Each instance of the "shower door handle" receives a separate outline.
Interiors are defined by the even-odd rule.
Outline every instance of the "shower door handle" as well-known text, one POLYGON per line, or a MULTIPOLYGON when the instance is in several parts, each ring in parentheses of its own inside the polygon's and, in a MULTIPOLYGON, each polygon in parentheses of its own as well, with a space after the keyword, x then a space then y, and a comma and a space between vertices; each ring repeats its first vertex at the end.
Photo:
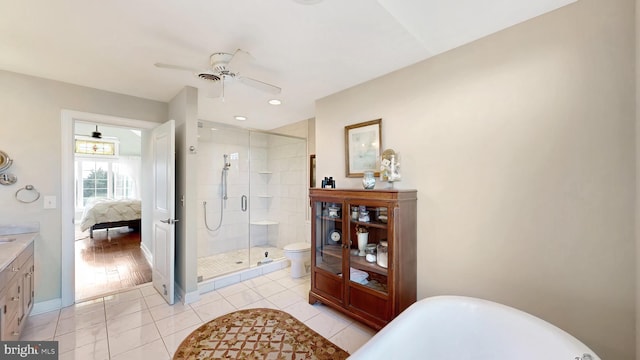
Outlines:
POLYGON ((248 200, 246 195, 242 195, 241 200, 241 210, 244 212, 248 211, 247 210, 247 202, 248 200))

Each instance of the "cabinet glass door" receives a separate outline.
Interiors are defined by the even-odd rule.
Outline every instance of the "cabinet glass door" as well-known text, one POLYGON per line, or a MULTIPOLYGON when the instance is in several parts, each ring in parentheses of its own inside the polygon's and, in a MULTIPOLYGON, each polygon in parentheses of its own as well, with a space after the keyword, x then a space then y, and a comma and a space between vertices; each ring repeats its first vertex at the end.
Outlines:
POLYGON ((342 274, 343 246, 345 239, 343 225, 342 210, 342 203, 322 202, 314 202, 315 207, 314 212, 316 214, 315 223, 315 237, 316 241, 315 246, 316 267, 323 270, 339 276, 342 274))
POLYGON ((351 241, 351 245, 349 249, 349 277, 351 284, 356 283, 385 295, 388 294, 389 239, 389 235, 387 223, 388 219, 388 208, 383 206, 357 205, 349 204, 349 230, 351 241))

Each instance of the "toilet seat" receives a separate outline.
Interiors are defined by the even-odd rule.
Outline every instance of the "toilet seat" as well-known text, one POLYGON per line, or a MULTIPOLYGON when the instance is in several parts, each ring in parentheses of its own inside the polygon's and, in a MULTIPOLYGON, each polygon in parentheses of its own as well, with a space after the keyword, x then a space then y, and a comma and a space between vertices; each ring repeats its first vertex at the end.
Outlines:
POLYGON ((310 250, 310 243, 297 242, 299 243, 294 243, 286 245, 283 249, 288 252, 302 252, 310 250))

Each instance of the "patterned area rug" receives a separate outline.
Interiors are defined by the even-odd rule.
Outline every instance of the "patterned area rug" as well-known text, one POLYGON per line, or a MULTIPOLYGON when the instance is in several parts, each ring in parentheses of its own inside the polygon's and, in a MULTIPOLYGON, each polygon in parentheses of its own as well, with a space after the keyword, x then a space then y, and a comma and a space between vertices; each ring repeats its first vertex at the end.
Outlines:
POLYGON ((319 359, 345 359, 350 355, 287 313, 278 310, 263 308, 237 311, 217 318, 201 326, 185 338, 178 348, 173 358, 175 360, 216 359, 319 359))

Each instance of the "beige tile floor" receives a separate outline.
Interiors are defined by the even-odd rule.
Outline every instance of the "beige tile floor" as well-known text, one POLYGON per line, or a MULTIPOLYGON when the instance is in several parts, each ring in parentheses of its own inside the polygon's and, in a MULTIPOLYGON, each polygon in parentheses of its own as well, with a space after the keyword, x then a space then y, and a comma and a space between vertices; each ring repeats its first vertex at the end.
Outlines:
POLYGON ((240 309, 262 307, 279 309, 289 313, 351 354, 374 335, 375 331, 321 304, 308 305, 307 295, 310 285, 309 276, 299 279, 292 279, 287 268, 201 295, 199 302, 185 305, 179 303, 168 306, 149 284, 115 294, 51 312, 29 316, 20 340, 59 340, 59 359, 95 360, 112 359, 116 360, 133 359, 170 359, 181 341, 192 331, 203 323, 221 315, 240 309))

